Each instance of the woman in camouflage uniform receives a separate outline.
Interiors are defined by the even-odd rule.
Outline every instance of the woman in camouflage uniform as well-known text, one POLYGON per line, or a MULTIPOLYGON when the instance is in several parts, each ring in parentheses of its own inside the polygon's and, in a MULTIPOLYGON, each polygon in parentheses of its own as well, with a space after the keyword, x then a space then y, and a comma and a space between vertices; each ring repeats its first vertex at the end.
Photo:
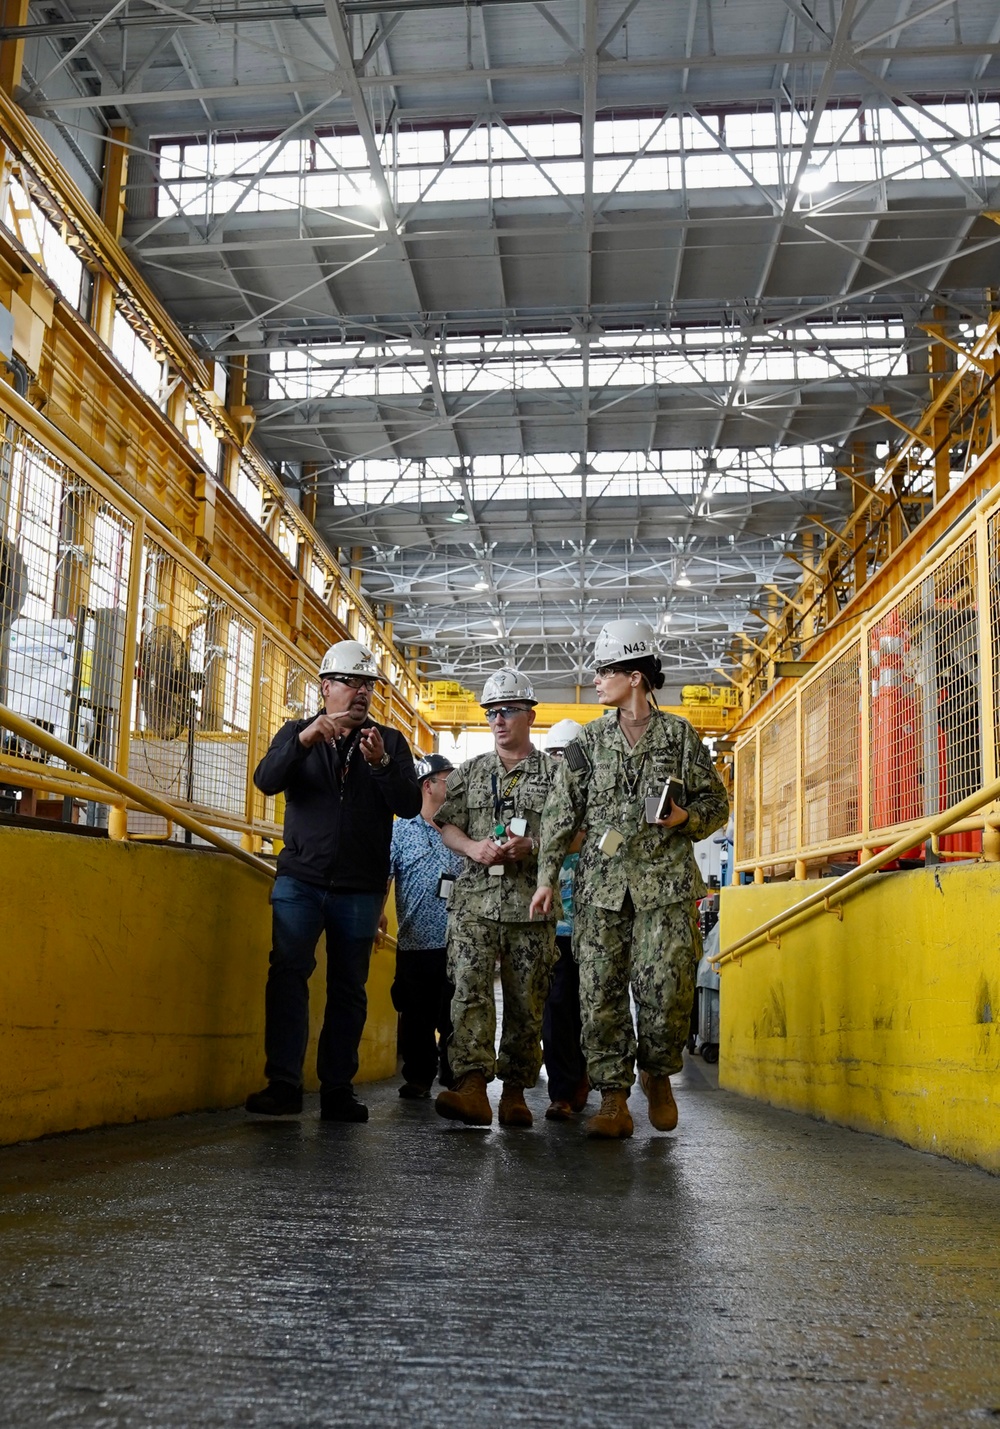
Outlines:
POLYGON ((695 902, 705 891, 692 846, 727 823, 729 802, 702 739, 685 720, 658 711, 654 691, 664 685, 652 629, 645 622, 622 620, 606 624, 596 642, 594 660, 597 698, 610 712, 587 726, 567 750, 542 813, 539 885, 531 905, 532 915, 548 915, 562 860, 576 830, 585 829, 576 879, 575 948, 580 966, 583 1042, 591 1084, 603 1093, 601 1109, 588 1123, 588 1135, 605 1138, 631 1137, 634 1128, 627 1103, 637 1061, 653 1127, 668 1131, 676 1125, 677 1113, 669 1076, 681 1070, 700 951, 695 902), (671 778, 682 785, 662 817, 648 823, 646 799, 658 798, 671 778), (629 1001, 630 985, 636 1006, 637 1032, 633 1027, 629 1001))

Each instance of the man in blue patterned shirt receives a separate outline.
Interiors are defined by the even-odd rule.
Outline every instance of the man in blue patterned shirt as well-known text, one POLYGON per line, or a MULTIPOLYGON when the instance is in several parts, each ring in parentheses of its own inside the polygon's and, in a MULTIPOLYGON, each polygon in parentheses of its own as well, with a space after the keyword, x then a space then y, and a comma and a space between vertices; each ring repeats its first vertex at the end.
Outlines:
POLYGON ((455 767, 442 755, 432 754, 417 761, 416 770, 422 793, 421 813, 413 819, 397 819, 393 826, 390 860, 390 877, 394 882, 398 923, 396 973, 392 989, 392 1002, 399 1014, 399 1048, 402 1059, 403 1083, 398 1094, 405 1099, 427 1099, 436 1074, 444 1087, 452 1085, 446 1049, 452 1032, 450 1005, 454 989, 446 968, 447 878, 455 879, 464 861, 446 848, 433 818, 444 802, 447 777, 455 767))

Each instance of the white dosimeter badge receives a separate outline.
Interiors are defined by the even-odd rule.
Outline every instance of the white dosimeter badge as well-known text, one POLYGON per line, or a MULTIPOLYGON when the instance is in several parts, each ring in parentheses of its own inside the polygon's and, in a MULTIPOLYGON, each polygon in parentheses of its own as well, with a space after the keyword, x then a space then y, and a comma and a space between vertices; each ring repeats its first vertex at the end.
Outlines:
POLYGON ((528 833, 528 826, 527 819, 516 817, 509 821, 508 828, 511 836, 516 837, 526 837, 528 833))
POLYGON ((443 899, 449 898, 455 885, 455 879, 454 875, 448 872, 442 872, 439 877, 437 889, 437 897, 443 899))
POLYGON ((602 854, 609 857, 616 854, 624 841, 623 837, 617 830, 608 828, 598 841, 598 847, 602 854))
MULTIPOLYGON (((497 823, 494 828, 492 836, 494 842, 500 845, 505 841, 506 835, 506 829, 503 824, 497 823)), ((504 872, 504 865, 501 863, 495 863, 488 866, 488 874, 491 876, 502 876, 504 872)))

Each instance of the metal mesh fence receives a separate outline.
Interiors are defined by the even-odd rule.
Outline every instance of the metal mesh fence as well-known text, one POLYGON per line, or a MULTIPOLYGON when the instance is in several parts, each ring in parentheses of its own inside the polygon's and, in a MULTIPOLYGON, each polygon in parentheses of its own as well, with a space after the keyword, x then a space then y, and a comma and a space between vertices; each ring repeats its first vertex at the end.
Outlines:
POLYGON ((734 778, 734 788, 736 796, 736 818, 735 822, 736 840, 735 857, 736 861, 751 860, 757 858, 756 830, 757 746, 756 736, 743 743, 735 751, 734 778))
POLYGON ((936 813, 972 794, 982 784, 978 629, 975 540, 970 537, 901 599, 868 632, 871 665, 870 830, 879 832, 936 813))
POLYGON ((804 848, 860 835, 859 791, 861 731, 860 647, 855 645, 801 689, 803 839, 804 848))
POLYGON ((760 747, 761 769, 761 857, 783 855, 793 859, 799 845, 797 822, 797 706, 794 702, 779 713, 761 732, 760 747))
POLYGON ((988 519, 987 530, 989 606, 985 614, 989 621, 989 646, 991 654, 992 674, 991 689, 993 757, 991 772, 995 778, 1000 772, 1000 511, 988 519))
MULTIPOLYGON (((262 650, 259 711, 254 744, 254 768, 263 756, 271 739, 286 720, 297 720, 313 714, 318 710, 320 702, 317 683, 314 676, 271 640, 265 638, 262 650)), ((283 796, 266 796, 253 787, 252 802, 254 820, 280 826, 283 815, 283 796)))
MULTIPOLYGON (((266 799, 248 782, 252 769, 283 720, 313 713, 320 707, 315 675, 288 652, 267 622, 216 589, 210 574, 122 498, 123 511, 96 471, 84 477, 0 410, 0 702, 24 719, 168 801, 190 806, 194 814, 235 841, 251 829, 267 838, 281 822, 280 800, 266 799)), ((105 827, 109 821, 107 788, 0 725, 0 810, 14 808, 105 827)), ((156 815, 129 809, 128 833, 190 841, 191 836, 156 815)), ((395 689, 382 690, 372 711, 409 732, 418 718, 395 689)), ((378 639, 379 658, 397 681, 410 677, 378 639)), ((333 575, 324 566, 313 583, 325 599, 334 595, 333 575)), ((346 623, 351 608, 341 591, 337 613, 346 623)))
MULTIPOLYGON (((142 552, 139 634, 135 668, 128 777, 162 796, 243 820, 245 816, 255 630, 232 605, 154 541, 146 539, 142 552)), ((142 811, 129 814, 129 831, 163 833, 163 821, 142 811)))
MULTIPOLYGON (((132 524, 86 481, 44 449, 13 422, 4 418, 0 463, 0 701, 60 739, 105 764, 115 764, 120 733, 122 678, 132 524)), ((1 730, 3 757, 15 761, 25 759, 63 769, 65 763, 1 730)), ((95 805, 74 812, 79 821, 103 823, 103 808, 95 805)))

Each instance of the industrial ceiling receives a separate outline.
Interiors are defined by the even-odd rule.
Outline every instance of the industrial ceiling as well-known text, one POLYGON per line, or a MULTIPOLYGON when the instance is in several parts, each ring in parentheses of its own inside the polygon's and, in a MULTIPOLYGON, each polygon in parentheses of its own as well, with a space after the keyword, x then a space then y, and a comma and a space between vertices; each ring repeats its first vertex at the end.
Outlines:
POLYGON ((837 523, 852 506, 845 460, 873 466, 902 433, 877 407, 910 424, 929 400, 930 320, 962 344, 984 323, 998 274, 1000 155, 1000 16, 994 0, 404 0, 283 4, 270 0, 120 0, 113 5, 47 0, 30 6, 21 102, 85 189, 96 194, 108 133, 131 148, 125 246, 191 340, 210 357, 247 356, 256 441, 293 491, 316 494, 319 531, 359 569, 366 594, 391 611, 396 642, 421 647, 426 672, 478 685, 485 670, 510 660, 530 670, 545 693, 587 682, 588 647, 606 618, 641 614, 656 624, 671 685, 714 678, 741 632, 759 633, 770 588, 794 590, 805 536, 837 523))

